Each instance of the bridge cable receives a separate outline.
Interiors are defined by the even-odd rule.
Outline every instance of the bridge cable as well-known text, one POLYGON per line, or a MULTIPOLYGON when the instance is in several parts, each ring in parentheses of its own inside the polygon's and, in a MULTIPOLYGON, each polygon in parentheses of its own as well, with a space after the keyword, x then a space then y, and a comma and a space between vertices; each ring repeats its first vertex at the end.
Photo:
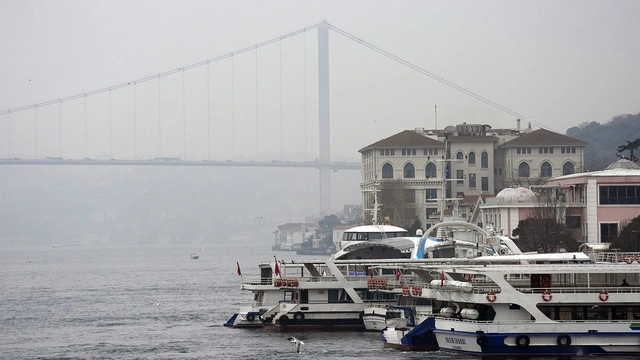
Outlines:
POLYGON ((456 84, 426 70, 384 50, 368 42, 334 26, 329 23, 329 28, 333 30, 337 33, 376 52, 427 76, 448 86, 476 99, 510 115, 515 116, 519 118, 526 119, 525 116, 496 103, 456 84))
POLYGON ((188 70, 200 67, 210 63, 219 61, 262 47, 272 44, 287 38, 295 36, 311 29, 317 28, 319 24, 314 25, 298 30, 289 33, 239 50, 179 68, 156 74, 131 81, 108 87, 66 97, 24 106, 0 111, 0 115, 28 110, 32 109, 36 107, 41 107, 54 104, 60 101, 64 102, 81 98, 85 96, 91 96, 110 91, 132 86, 137 83, 142 83, 154 80, 158 77, 163 77, 179 73, 184 70, 188 70))

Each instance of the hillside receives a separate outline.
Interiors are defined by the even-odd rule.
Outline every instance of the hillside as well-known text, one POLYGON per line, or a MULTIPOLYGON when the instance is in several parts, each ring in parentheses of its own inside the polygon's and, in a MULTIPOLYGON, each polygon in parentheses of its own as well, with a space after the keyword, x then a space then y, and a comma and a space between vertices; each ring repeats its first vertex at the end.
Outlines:
MULTIPOLYGON (((611 120, 603 124, 597 122, 583 123, 577 126, 570 128, 566 131, 566 135, 590 143, 585 149, 585 164, 588 171, 600 170, 605 168, 614 161, 618 160, 617 151, 618 146, 626 144, 626 141, 631 141, 640 138, 640 113, 633 115, 628 114, 616 116, 611 120)), ((629 156, 628 151, 624 155, 629 156)))

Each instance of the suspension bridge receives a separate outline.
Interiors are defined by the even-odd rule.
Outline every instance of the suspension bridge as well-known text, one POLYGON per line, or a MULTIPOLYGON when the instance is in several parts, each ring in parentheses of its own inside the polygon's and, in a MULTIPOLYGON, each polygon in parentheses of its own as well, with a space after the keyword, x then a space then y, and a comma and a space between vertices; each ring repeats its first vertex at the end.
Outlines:
POLYGON ((4 124, 5 134, 4 157, 0 159, 0 165, 99 166, 214 166, 315 168, 319 170, 320 198, 320 212, 330 213, 330 171, 361 169, 359 162, 331 161, 329 51, 329 30, 412 70, 513 117, 526 117, 407 61, 326 22, 322 22, 227 54, 172 70, 94 90, 42 102, 0 111, 0 124, 4 124), (283 43, 294 38, 302 38, 302 57, 294 66, 283 57, 283 43), (307 46, 310 32, 317 38, 317 46, 307 46), (289 128, 285 126, 285 117, 294 119, 289 128), (312 121, 317 121, 317 131, 307 125, 312 121), (286 87, 297 84, 299 90, 291 90, 286 87), (291 149, 304 147, 302 154, 291 149), (286 69, 295 74, 285 74, 286 69), (289 99, 285 109, 285 97, 289 99))

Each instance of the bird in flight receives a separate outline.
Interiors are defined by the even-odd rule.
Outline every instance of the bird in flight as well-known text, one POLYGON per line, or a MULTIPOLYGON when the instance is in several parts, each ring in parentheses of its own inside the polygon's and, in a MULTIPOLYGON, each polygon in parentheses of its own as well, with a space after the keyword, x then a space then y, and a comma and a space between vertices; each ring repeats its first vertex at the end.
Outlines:
POLYGON ((295 349, 297 353, 300 353, 301 349, 301 346, 304 345, 304 342, 292 336, 291 336, 286 340, 288 340, 293 343, 294 343, 295 349))
POLYGON ((157 306, 161 305, 160 304, 157 298, 154 298, 155 301, 157 306))

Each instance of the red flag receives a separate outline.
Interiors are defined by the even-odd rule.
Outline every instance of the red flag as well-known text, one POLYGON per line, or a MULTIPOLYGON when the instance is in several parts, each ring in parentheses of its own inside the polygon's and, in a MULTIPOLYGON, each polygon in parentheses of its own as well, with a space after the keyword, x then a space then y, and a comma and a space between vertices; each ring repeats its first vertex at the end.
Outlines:
POLYGON ((400 269, 397 269, 396 277, 396 281, 399 281, 401 277, 401 274, 400 269))
POLYGON ((441 287, 443 287, 445 279, 444 269, 443 271, 442 269, 441 276, 441 287))
POLYGON ((239 262, 237 262, 237 273, 239 276, 243 276, 242 275, 240 267, 239 262))
POLYGON ((277 259, 274 254, 275 266, 274 272, 276 276, 279 276, 280 275, 280 271, 279 266, 277 260, 277 259))
POLYGON ((468 274, 468 280, 470 283, 473 279, 473 274, 468 274))
POLYGON ((373 269, 370 269, 370 278, 373 278, 374 273, 373 269))

